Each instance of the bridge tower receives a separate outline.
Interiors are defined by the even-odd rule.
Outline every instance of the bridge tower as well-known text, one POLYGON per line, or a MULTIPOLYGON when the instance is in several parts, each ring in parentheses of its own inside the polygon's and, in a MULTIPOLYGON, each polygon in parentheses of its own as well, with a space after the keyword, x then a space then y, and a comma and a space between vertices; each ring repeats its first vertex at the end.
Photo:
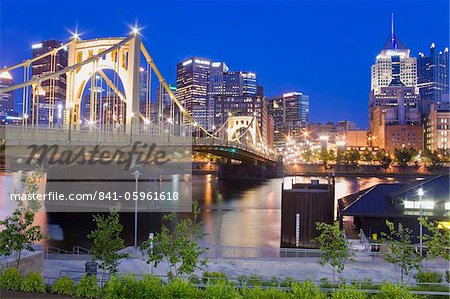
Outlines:
MULTIPOLYGON (((75 38, 68 46, 68 67, 74 66, 85 61, 91 60, 93 62, 72 69, 67 72, 66 105, 66 114, 65 123, 66 127, 72 126, 75 130, 79 128, 80 116, 83 108, 81 106, 83 92, 89 80, 95 80, 95 75, 100 75, 113 89, 119 96, 120 100, 126 103, 126 108, 125 123, 127 131, 137 129, 139 124, 139 96, 140 68, 141 38, 137 33, 131 38, 103 38, 88 40, 82 40, 75 38), (106 69, 114 71, 120 79, 123 86, 124 93, 123 95, 102 70, 106 69), (101 55, 104 51, 105 55, 101 55), (136 122, 132 120, 136 118, 136 122)), ((92 122, 93 116, 92 90, 91 92, 90 116, 92 122)))
POLYGON ((228 141, 232 141, 241 140, 248 132, 252 140, 248 144, 255 146, 257 145, 257 122, 254 116, 229 116, 228 122, 227 137, 228 141))

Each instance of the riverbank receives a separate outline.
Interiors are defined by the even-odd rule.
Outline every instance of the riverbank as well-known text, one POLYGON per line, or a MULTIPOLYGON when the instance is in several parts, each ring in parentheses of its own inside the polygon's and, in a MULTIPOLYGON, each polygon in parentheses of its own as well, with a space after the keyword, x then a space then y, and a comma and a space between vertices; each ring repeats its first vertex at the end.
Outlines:
POLYGON ((324 164, 320 164, 298 163, 300 164, 285 165, 284 170, 285 176, 327 176, 332 174, 336 177, 375 177, 379 178, 394 177, 424 177, 435 176, 441 174, 448 174, 450 171, 450 166, 445 166, 438 170, 431 171, 423 166, 418 167, 414 166, 398 167, 400 166, 391 166, 387 169, 383 169, 378 165, 360 165, 356 167, 349 165, 340 165, 332 164, 325 166, 324 164))

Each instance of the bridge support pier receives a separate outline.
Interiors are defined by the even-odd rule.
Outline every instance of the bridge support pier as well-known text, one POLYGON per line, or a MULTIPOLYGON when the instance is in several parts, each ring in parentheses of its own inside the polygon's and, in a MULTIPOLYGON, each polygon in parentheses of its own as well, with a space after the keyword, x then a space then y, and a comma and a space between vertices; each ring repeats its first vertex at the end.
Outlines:
POLYGON ((263 180, 271 178, 282 177, 283 173, 283 165, 259 165, 255 164, 221 164, 219 167, 219 172, 218 177, 222 180, 263 180))

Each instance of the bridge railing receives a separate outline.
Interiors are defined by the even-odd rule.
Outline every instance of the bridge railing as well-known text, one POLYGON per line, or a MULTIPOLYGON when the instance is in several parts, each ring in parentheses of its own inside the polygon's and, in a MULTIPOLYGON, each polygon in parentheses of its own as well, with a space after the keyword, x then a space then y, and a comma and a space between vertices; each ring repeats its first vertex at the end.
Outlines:
POLYGON ((184 136, 179 135, 161 134, 151 134, 138 130, 137 132, 111 131, 105 129, 104 131, 98 131, 86 129, 75 130, 59 127, 38 127, 15 125, 4 126, 4 138, 8 140, 8 144, 15 145, 44 144, 44 143, 53 144, 92 145, 99 144, 107 146, 110 145, 126 145, 131 144, 137 141, 148 143, 154 143, 164 145, 173 145, 188 146, 192 145, 221 146, 229 148, 242 150, 275 161, 276 155, 265 149, 239 142, 213 138, 184 136))

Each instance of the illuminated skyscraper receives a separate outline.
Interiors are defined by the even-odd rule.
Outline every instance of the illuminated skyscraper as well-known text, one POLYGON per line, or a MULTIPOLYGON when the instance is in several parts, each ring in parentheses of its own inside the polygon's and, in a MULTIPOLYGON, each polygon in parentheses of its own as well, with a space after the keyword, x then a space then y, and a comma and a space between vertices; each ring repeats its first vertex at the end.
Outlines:
MULTIPOLYGON (((0 94, 0 116, 4 116, 11 115, 14 111, 14 103, 13 92, 6 92, 8 93, 4 93, 0 94)), ((14 85, 13 79, 10 73, 6 71, 1 72, 3 71, 0 70, 0 89, 9 87, 13 85, 14 85)))
POLYGON ((424 115, 428 115, 430 111, 430 107, 432 103, 437 103, 441 101, 443 95, 449 93, 449 79, 448 75, 449 69, 449 51, 446 47, 444 51, 436 51, 436 47, 434 43, 431 44, 429 57, 422 53, 419 53, 418 62, 418 85, 422 106, 422 112, 424 115))
POLYGON ((309 123, 309 96, 299 92, 290 92, 284 94, 281 96, 272 97, 268 99, 268 108, 269 114, 273 117, 275 130, 274 137, 274 141, 275 147, 279 149, 284 147, 287 136, 296 137, 300 136, 301 130, 303 128, 309 123))
MULTIPOLYGON (((66 75, 63 74, 55 78, 43 81, 40 89, 33 91, 33 96, 40 102, 35 105, 31 105, 31 114, 37 118, 39 124, 63 124, 63 112, 66 96, 66 75)), ((60 70, 68 66, 68 55, 66 49, 62 49, 54 55, 49 55, 32 63, 32 78, 42 77, 60 70)), ((32 57, 34 58, 44 54, 54 49, 59 48, 64 44, 60 41, 54 40, 46 40, 32 45, 32 57)))
POLYGON ((423 141, 420 110, 420 98, 418 93, 417 80, 417 61, 415 57, 410 57, 410 51, 398 38, 395 31, 393 14, 392 16, 391 31, 390 36, 376 60, 371 69, 371 88, 369 102, 369 117, 370 137, 373 141, 371 145, 378 146, 387 150, 391 151, 395 148, 399 148, 403 146, 411 146, 420 151, 423 147, 423 141))
POLYGON ((417 87, 417 62, 416 58, 410 56, 410 51, 398 38, 395 31, 393 15, 392 17, 391 34, 377 58, 371 69, 371 91, 374 95, 381 93, 381 88, 383 87, 395 85, 400 86, 417 87))
POLYGON ((190 113, 198 124, 204 127, 208 127, 208 100, 209 78, 211 63, 210 59, 195 57, 193 57, 185 61, 177 64, 177 97, 186 110, 190 113))

